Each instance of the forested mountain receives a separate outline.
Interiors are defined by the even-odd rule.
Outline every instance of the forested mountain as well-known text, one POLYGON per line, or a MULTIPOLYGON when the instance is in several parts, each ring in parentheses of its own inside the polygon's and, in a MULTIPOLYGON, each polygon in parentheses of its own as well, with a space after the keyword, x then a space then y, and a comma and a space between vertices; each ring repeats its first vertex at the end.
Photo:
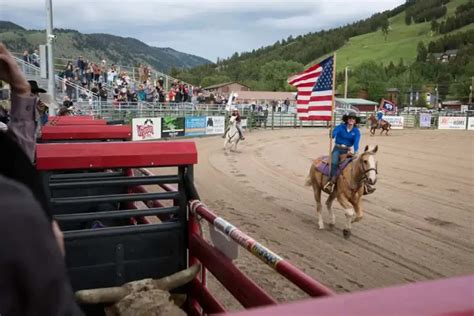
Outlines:
MULTIPOLYGON (((106 34, 83 34, 75 30, 63 29, 55 29, 54 33, 57 37, 55 40, 55 57, 61 62, 60 58, 76 58, 81 55, 85 58, 98 62, 104 58, 110 63, 122 65, 136 66, 140 63, 145 63, 158 70, 166 72, 173 67, 178 67, 184 69, 211 63, 209 60, 197 56, 179 52, 170 48, 162 48, 152 47, 138 40, 131 38, 127 38, 106 34)), ((18 52, 22 52, 26 49, 31 51, 45 42, 45 30, 27 30, 11 22, 4 21, 0 21, 0 41, 4 42, 11 51, 18 52)))
POLYGON ((354 97, 365 91, 365 97, 376 101, 384 97, 386 88, 398 88, 403 96, 410 90, 433 92, 437 87, 441 99, 458 99, 467 100, 469 93, 469 86, 474 75, 474 62, 472 56, 474 49, 474 19, 473 0, 410 0, 395 9, 375 14, 370 18, 336 28, 283 39, 272 45, 241 54, 237 53, 214 64, 203 65, 189 70, 173 69, 172 75, 192 83, 204 86, 230 81, 238 81, 256 90, 272 90, 277 91, 294 90, 285 82, 289 75, 302 70, 333 52, 337 52, 337 81, 340 94, 344 68, 349 66, 349 96, 354 97), (457 50, 455 57, 451 57, 447 63, 433 58, 433 53, 442 53, 452 49, 457 50))

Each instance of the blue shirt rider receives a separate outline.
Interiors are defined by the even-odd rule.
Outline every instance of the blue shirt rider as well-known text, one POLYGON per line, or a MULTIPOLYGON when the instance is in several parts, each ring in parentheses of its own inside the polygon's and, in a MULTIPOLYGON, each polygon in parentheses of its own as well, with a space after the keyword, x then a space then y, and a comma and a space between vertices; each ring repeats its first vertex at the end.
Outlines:
POLYGON ((348 153, 351 147, 355 148, 354 149, 354 155, 357 155, 359 148, 360 136, 360 132, 357 126, 360 122, 360 119, 355 112, 350 112, 342 116, 343 122, 334 129, 331 137, 335 139, 335 145, 332 152, 330 179, 325 187, 331 192, 333 191, 335 186, 336 180, 336 174, 338 166, 340 159, 340 155, 348 153))
POLYGON ((376 114, 377 119, 378 123, 378 126, 379 128, 383 119, 383 116, 384 114, 382 110, 379 110, 376 114))

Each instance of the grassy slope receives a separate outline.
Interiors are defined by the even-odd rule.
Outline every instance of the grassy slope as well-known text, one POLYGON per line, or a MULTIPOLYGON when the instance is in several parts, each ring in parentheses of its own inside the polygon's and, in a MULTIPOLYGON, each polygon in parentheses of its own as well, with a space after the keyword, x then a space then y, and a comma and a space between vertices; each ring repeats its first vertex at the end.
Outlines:
MULTIPOLYGON (((365 61, 372 60, 387 64, 392 60, 396 65, 402 57, 405 62, 412 61, 416 58, 417 44, 421 41, 427 43, 440 37, 439 35, 433 36, 430 30, 431 26, 430 22, 411 25, 407 26, 404 21, 405 15, 405 11, 390 19, 390 25, 391 29, 386 41, 385 40, 381 30, 351 38, 341 49, 337 50, 337 67, 338 71, 342 71, 345 66, 355 66, 365 61)), ((467 0, 452 0, 447 5, 447 16, 453 15, 457 6, 467 2, 467 0)), ((474 22, 468 25, 454 32, 464 31, 470 29, 474 29, 474 22)), ((438 22, 445 20, 442 17, 438 22)))

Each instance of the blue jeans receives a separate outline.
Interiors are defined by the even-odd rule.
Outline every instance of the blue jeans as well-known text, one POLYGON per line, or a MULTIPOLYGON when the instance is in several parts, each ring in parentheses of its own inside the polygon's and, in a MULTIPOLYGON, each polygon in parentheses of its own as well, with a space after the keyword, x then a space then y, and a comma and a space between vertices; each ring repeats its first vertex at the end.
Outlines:
POLYGON ((335 177, 339 162, 340 158, 340 155, 348 153, 349 149, 344 149, 336 146, 333 148, 332 155, 331 167, 330 176, 332 180, 335 177))

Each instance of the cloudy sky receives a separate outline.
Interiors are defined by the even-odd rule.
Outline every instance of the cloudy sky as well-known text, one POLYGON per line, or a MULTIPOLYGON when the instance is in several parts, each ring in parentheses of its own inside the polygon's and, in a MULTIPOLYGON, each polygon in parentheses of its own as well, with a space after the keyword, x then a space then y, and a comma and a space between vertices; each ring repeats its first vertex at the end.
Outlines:
MULTIPOLYGON (((160 47, 170 47, 176 50, 197 55, 215 61, 218 57, 223 58, 229 57, 235 52, 244 52, 274 43, 284 38, 344 25, 370 16, 374 13, 393 8, 405 2, 404 0, 268 0, 151 0, 53 0, 54 27, 75 29, 83 33, 107 33, 120 36, 136 38, 150 45, 160 47)), ((0 20, 12 21, 26 28, 44 29, 46 25, 45 0, 0 0, 0 20)))

